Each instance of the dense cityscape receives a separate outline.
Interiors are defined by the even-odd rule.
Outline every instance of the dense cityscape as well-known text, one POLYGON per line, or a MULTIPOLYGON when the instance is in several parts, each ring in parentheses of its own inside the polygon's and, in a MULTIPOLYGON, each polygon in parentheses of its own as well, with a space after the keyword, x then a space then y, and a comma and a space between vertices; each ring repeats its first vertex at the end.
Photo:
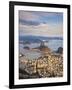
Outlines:
MULTIPOLYGON (((43 41, 39 47, 30 49, 32 51, 37 51, 42 53, 42 56, 41 56, 36 59, 31 60, 29 59, 24 55, 20 54, 19 59, 19 79, 23 79, 36 78, 42 78, 57 77, 62 77, 63 75, 63 48, 61 47, 60 46, 56 52, 53 52, 51 49, 44 45, 43 41)), ((25 48, 28 49, 30 48, 25 48)))

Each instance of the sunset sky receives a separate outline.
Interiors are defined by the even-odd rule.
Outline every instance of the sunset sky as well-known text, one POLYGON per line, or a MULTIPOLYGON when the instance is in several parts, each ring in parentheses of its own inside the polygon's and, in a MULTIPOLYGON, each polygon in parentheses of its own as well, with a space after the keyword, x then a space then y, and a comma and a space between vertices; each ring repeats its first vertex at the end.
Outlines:
POLYGON ((32 11, 28 11, 20 10, 19 13, 19 32, 20 32, 19 34, 20 36, 27 35, 43 36, 62 36, 63 34, 63 13, 49 12, 42 12, 32 11))

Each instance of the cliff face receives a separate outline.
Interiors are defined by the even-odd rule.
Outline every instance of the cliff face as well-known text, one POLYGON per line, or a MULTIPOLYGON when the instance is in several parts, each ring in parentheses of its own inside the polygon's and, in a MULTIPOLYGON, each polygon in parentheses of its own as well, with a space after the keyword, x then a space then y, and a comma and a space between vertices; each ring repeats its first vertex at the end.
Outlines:
MULTIPOLYGON (((63 59, 62 55, 56 55, 53 53, 48 54, 50 53, 47 54, 35 60, 28 60, 24 57, 20 58, 20 62, 19 65, 21 70, 23 70, 29 74, 28 76, 30 76, 28 78, 33 78, 46 77, 62 77, 63 75, 63 59)), ((24 77, 22 78, 26 78, 27 77, 24 77)), ((21 72, 20 73, 21 75, 21 72)))

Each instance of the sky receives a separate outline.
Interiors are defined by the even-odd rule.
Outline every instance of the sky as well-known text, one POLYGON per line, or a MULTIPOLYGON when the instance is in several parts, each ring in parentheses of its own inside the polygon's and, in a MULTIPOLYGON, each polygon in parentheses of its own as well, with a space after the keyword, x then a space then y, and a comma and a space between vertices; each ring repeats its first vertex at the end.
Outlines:
POLYGON ((53 12, 46 12, 42 11, 44 12, 36 11, 28 11, 20 10, 19 13, 19 35, 22 36, 26 35, 30 35, 34 36, 32 35, 39 36, 56 36, 54 37, 58 36, 56 37, 61 36, 63 35, 63 13, 59 12, 61 13, 57 12, 59 13, 53 12))

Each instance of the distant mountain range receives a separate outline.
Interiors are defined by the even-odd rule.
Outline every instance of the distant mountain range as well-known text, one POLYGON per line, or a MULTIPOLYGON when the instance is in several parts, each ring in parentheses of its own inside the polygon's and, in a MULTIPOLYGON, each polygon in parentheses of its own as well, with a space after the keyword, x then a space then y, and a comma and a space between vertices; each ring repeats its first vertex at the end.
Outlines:
POLYGON ((47 41, 52 40, 63 40, 63 37, 50 37, 38 36, 31 36, 27 35, 29 36, 19 36, 19 40, 22 41, 26 41, 35 43, 33 42, 39 42, 43 40, 47 41))

